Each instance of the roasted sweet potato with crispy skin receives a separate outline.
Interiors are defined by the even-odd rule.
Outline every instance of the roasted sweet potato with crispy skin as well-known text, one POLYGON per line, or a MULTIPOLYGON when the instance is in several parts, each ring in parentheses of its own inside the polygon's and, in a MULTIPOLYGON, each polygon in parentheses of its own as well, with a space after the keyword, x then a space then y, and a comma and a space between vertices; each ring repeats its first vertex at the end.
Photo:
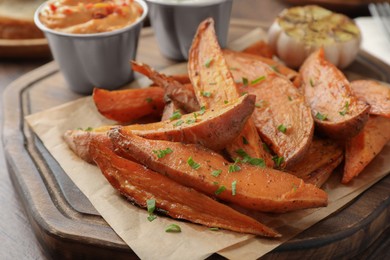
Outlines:
POLYGON ((296 163, 302 158, 308 149, 311 142, 314 130, 314 123, 311 114, 310 108, 305 104, 303 96, 299 92, 286 77, 282 76, 274 71, 266 64, 256 59, 251 55, 230 51, 226 51, 225 56, 227 63, 237 69, 231 71, 236 82, 241 82, 240 89, 242 93, 248 93, 256 95, 256 106, 252 118, 262 139, 279 157, 283 157, 287 165, 296 163))
POLYGON ((256 42, 247 47, 242 51, 245 53, 252 54, 271 59, 275 54, 275 53, 271 47, 265 42, 262 40, 260 40, 256 42))
POLYGON ((164 90, 160 88, 150 87, 151 88, 116 90, 111 91, 95 88, 93 92, 93 100, 99 112, 107 118, 122 123, 128 123, 148 115, 154 115, 161 116, 165 104, 164 99, 164 90))
MULTIPOLYGON (((260 61, 268 65, 276 72, 281 74, 285 76, 290 80, 294 80, 295 78, 298 74, 298 72, 289 68, 282 64, 272 59, 271 59, 264 57, 259 56, 244 52, 248 58, 260 61)), ((231 59, 228 59, 227 55, 233 55, 237 53, 230 50, 226 49, 224 50, 223 51, 224 55, 230 70, 234 73, 234 72, 237 68, 244 69, 243 67, 238 67, 236 66, 240 64, 236 64, 233 62, 231 62, 231 59)))
POLYGON ((198 145, 146 139, 124 131, 119 127, 110 130, 109 135, 115 148, 115 152, 124 157, 130 156, 151 169, 161 173, 186 186, 194 188, 204 193, 249 209, 267 212, 284 212, 306 208, 327 206, 327 193, 311 184, 305 184, 303 180, 292 175, 271 168, 257 167, 248 164, 230 163, 220 155, 202 146, 198 145))
MULTIPOLYGON (((240 96, 231 73, 227 65, 215 34, 214 23, 213 19, 209 18, 202 22, 199 26, 196 34, 193 40, 189 54, 188 69, 190 78, 195 91, 196 96, 200 105, 208 108, 212 108, 222 104, 232 102, 240 96)), ((249 119, 242 132, 235 141, 225 148, 232 158, 236 158, 238 150, 242 149, 250 156, 254 158, 263 158, 268 166, 272 166, 273 164, 268 153, 262 148, 262 143, 252 119, 249 119)))
POLYGON ((155 172, 135 162, 120 157, 114 153, 111 148, 105 145, 105 140, 101 141, 97 138, 93 138, 89 149, 91 156, 111 185, 132 202, 146 209, 147 200, 154 199, 157 209, 176 219, 183 219, 210 227, 216 227, 239 232, 271 237, 277 237, 281 235, 270 228, 239 212, 191 188, 186 187, 179 184, 162 175, 155 172))
POLYGON ((318 188, 325 182, 335 168, 340 164, 344 157, 344 152, 341 146, 332 140, 328 139, 313 138, 309 149, 305 155, 303 160, 292 166, 284 170, 302 179, 307 183, 315 184, 318 188))
POLYGON ((85 161, 89 163, 94 163, 93 158, 91 158, 89 150, 89 146, 91 142, 94 138, 98 140, 108 147, 112 147, 112 144, 110 140, 107 135, 108 128, 101 131, 97 128, 96 131, 74 130, 68 130, 64 133, 63 138, 66 143, 71 150, 79 157, 85 161))
MULTIPOLYGON (((178 117, 159 122, 146 124, 135 124, 122 127, 124 131, 131 132, 137 135, 145 137, 150 139, 167 140, 179 142, 200 144, 216 151, 223 149, 227 145, 231 143, 240 133, 246 122, 253 112, 255 100, 255 96, 251 95, 245 95, 231 103, 219 106, 214 109, 204 110, 199 111, 189 114, 181 115, 177 114, 178 117)), ((105 133, 114 126, 102 126, 89 132, 78 130, 69 130, 63 135, 72 149, 72 142, 86 145, 89 141, 90 135, 95 135, 99 133, 105 133)), ((82 158, 85 155, 80 154, 82 158)))
POLYGON ((213 150, 218 151, 224 148, 232 142, 239 135, 247 121, 251 116, 254 109, 255 100, 255 96, 251 95, 245 95, 230 103, 205 110, 179 116, 175 119, 168 120, 149 124, 136 124, 124 126, 123 130, 149 139, 166 140, 179 142, 200 144, 213 150))
POLYGON ((366 103, 358 99, 353 93, 349 82, 340 70, 339 70, 331 63, 324 58, 324 51, 322 48, 309 56, 301 67, 299 71, 302 83, 301 87, 305 97, 306 102, 311 108, 313 117, 315 121, 317 129, 332 138, 339 139, 343 139, 351 137, 359 133, 368 119, 369 107, 366 103))
POLYGON ((332 161, 328 164, 321 167, 311 173, 307 176, 307 179, 303 180, 307 183, 312 184, 318 187, 321 187, 328 179, 332 174, 333 172, 340 164, 343 160, 345 156, 341 155, 333 161, 332 161))
POLYGON ((352 91, 358 98, 366 102, 370 105, 370 109, 369 114, 383 116, 390 118, 390 86, 380 82, 372 80, 357 80, 351 82, 352 91))
POLYGON ((199 110, 200 108, 199 104, 195 96, 193 88, 191 85, 183 84, 171 77, 169 77, 152 69, 150 66, 133 61, 131 62, 133 70, 134 70, 146 76, 152 80, 156 84, 164 89, 167 96, 170 100, 172 100, 177 108, 182 109, 188 113, 199 110))
POLYGON ((346 184, 348 183, 354 178, 359 175, 364 168, 368 165, 390 140, 390 119, 385 117, 377 116, 370 116, 370 117, 362 131, 357 135, 347 141, 346 146, 345 159, 345 163, 343 177, 341 183, 346 184))

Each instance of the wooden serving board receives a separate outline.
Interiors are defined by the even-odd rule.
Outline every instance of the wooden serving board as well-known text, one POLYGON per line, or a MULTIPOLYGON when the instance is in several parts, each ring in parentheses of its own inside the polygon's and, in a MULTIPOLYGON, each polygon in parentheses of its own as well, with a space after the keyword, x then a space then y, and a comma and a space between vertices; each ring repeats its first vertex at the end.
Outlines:
MULTIPOLYGON (((78 189, 26 124, 24 120, 26 116, 82 97, 68 90, 56 63, 52 62, 20 78, 8 86, 4 94, 4 122, 3 141, 7 164, 14 185, 22 200, 34 231, 42 245, 50 255, 56 258, 61 256, 67 258, 103 258, 114 257, 118 259, 138 258, 133 251, 123 242, 97 212, 87 199, 78 189)), ((315 257, 328 258, 356 256, 367 249, 390 225, 390 176, 387 176, 340 210, 263 257, 265 259, 315 257)), ((345 73, 351 78, 368 77, 390 82, 390 68, 362 51, 356 61, 345 73)), ((150 28, 144 28, 141 35, 137 59, 159 69, 175 64, 175 62, 164 58, 159 52, 153 32, 150 28)), ((229 40, 235 39, 262 25, 253 22, 233 20, 230 28, 229 40)), ((215 254, 211 258, 221 258, 215 254)))

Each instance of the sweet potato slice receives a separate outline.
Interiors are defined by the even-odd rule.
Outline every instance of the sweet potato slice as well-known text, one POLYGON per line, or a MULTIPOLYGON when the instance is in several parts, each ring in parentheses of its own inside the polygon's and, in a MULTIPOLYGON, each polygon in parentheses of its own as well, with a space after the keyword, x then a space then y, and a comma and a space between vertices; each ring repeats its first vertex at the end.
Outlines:
POLYGON ((91 156, 111 185, 132 202, 146 209, 147 200, 154 199, 157 209, 176 219, 183 219, 210 227, 216 227, 239 232, 271 237, 276 237, 281 236, 277 232, 253 219, 243 214, 238 212, 227 206, 193 189, 181 185, 160 174, 146 168, 142 165, 118 156, 105 144, 105 140, 101 141, 97 138, 91 140, 90 148, 91 156))
POLYGON ((228 104, 218 106, 213 109, 203 110, 190 114, 181 115, 176 112, 175 119, 168 120, 149 124, 137 124, 125 126, 123 131, 131 132, 135 134, 149 139, 166 140, 179 142, 200 144, 213 150, 218 151, 224 148, 232 142, 239 135, 247 121, 251 116, 254 109, 255 99, 255 95, 245 95, 228 104))
POLYGON ((109 130, 109 135, 115 148, 115 152, 124 157, 131 156, 149 168, 166 175, 170 178, 186 186, 191 187, 199 191, 246 208, 267 212, 284 212, 306 208, 327 206, 327 194, 313 185, 305 184, 303 180, 292 175, 271 168, 257 167, 246 164, 230 163, 220 155, 202 146, 198 145, 156 140, 145 139, 132 134, 123 132, 120 127, 109 130))
POLYGON ((302 179, 307 183, 311 183, 319 187, 325 182, 335 168, 340 164, 344 157, 344 152, 342 148, 335 142, 329 139, 324 139, 314 138, 303 160, 296 164, 291 167, 287 167, 285 170, 290 173, 302 179))
POLYGON ((275 54, 275 53, 271 47, 264 41, 262 40, 260 40, 256 42, 247 47, 242 51, 245 53, 247 53, 252 54, 271 59, 275 54))
POLYGON ((311 107, 312 113, 318 130, 335 139, 344 139, 358 134, 363 127, 368 118, 369 106, 364 102, 359 100, 352 92, 350 84, 341 71, 337 69, 334 65, 327 61, 324 56, 324 51, 322 48, 309 56, 301 67, 300 72, 302 87, 307 104, 311 107))
POLYGON ((175 74, 167 76, 183 84, 187 84, 192 82, 190 80, 188 74, 175 74))
POLYGON ((165 104, 164 99, 164 90, 160 88, 151 87, 149 88, 117 90, 111 91, 95 88, 93 92, 93 100, 99 112, 107 118, 122 123, 128 123, 148 115, 154 115, 161 116, 165 104))
POLYGON ((98 128, 94 131, 76 130, 68 130, 64 133, 63 138, 66 143, 71 150, 79 157, 85 161, 92 164, 94 163, 93 158, 90 156, 89 147, 90 144, 93 139, 98 139, 108 147, 112 147, 112 144, 110 140, 107 135, 108 128, 101 132, 98 128))
MULTIPOLYGON (((214 23, 213 19, 209 18, 202 22, 199 26, 191 47, 189 54, 188 69, 190 78, 195 91, 196 96, 200 105, 208 108, 212 108, 222 104, 232 102, 240 96, 231 73, 227 65, 215 34, 214 23)), ((232 158, 236 158, 238 150, 244 150, 250 156, 254 158, 263 158, 268 166, 272 166, 273 164, 268 153, 263 148, 262 143, 252 119, 249 119, 242 132, 235 141, 225 148, 232 158)))
POLYGON ((288 79, 275 72, 266 64, 248 54, 230 51, 225 51, 225 57, 228 65, 237 68, 231 71, 235 80, 242 83, 240 88, 242 93, 248 93, 256 95, 257 102, 252 118, 262 139, 279 157, 283 157, 286 164, 293 164, 300 160, 309 148, 312 138, 314 130, 314 123, 311 114, 310 108, 305 104, 303 96, 299 92, 288 79))
POLYGON ((390 140, 390 119, 385 117, 377 116, 370 116, 370 117, 363 130, 359 134, 347 141, 346 146, 344 171, 341 183, 345 184, 349 183, 352 179, 359 175, 363 170, 390 140))
POLYGON ((329 163, 329 164, 319 168, 311 173, 305 181, 307 183, 312 184, 318 187, 321 187, 328 179, 331 175, 335 169, 335 168, 339 166, 342 161, 343 161, 344 157, 345 156, 341 155, 333 161, 329 163))
MULTIPOLYGON (((268 65, 276 72, 281 74, 285 76, 290 80, 294 80, 298 73, 297 71, 293 70, 282 64, 272 59, 255 55, 245 52, 244 52, 248 58, 260 61, 268 65)), ((231 63, 226 56, 227 55, 233 55, 235 52, 225 49, 223 52, 226 60, 228 64, 229 68, 233 73, 234 75, 234 71, 238 68, 244 69, 245 68, 239 67, 237 67, 238 64, 231 63)))
POLYGON ((186 112, 177 107, 172 101, 168 101, 165 106, 163 112, 161 119, 161 121, 165 121, 172 117, 175 112, 177 111, 182 114, 185 114, 186 112))
POLYGON ((351 82, 352 91, 358 98, 366 102, 370 105, 370 114, 382 116, 390 118, 390 86, 380 82, 372 80, 357 80, 351 82))
MULTIPOLYGON (((128 125, 123 127, 123 131, 133 133, 150 139, 167 140, 179 142, 200 144, 217 151, 222 149, 239 135, 248 118, 251 116, 254 108, 255 96, 251 95, 245 95, 231 103, 216 107, 215 109, 201 110, 191 114, 182 115, 176 112, 175 117, 164 121, 153 123, 128 125)), ((84 160, 88 161, 91 159, 84 157, 88 155, 85 149, 77 151, 73 148, 82 146, 86 147, 93 136, 100 134, 106 134, 109 129, 116 127, 107 125, 92 129, 88 131, 80 130, 69 130, 65 132, 64 137, 70 148, 84 160)))
POLYGON ((182 109, 188 113, 195 111, 199 111, 200 107, 194 93, 193 87, 190 85, 183 84, 171 77, 165 75, 156 71, 149 66, 145 64, 139 63, 133 61, 131 62, 133 70, 134 70, 146 76, 152 80, 156 84, 161 87, 165 88, 165 93, 169 99, 173 101, 176 107, 182 109))

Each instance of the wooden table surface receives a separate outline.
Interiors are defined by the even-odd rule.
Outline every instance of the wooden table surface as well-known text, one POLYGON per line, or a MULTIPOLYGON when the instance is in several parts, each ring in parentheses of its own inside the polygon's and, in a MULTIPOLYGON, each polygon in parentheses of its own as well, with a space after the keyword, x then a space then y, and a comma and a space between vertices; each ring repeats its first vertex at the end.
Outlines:
MULTIPOLYGON (((0 259, 47 259, 48 257, 35 237, 17 194, 10 180, 5 161, 3 148, 1 145, 0 150, 0 250, 0 259)), ((262 22, 266 22, 270 23, 273 19, 284 7, 288 6, 285 1, 261 0, 235 0, 233 6, 232 17, 250 19, 262 22)), ((8 84, 22 75, 50 61, 50 58, 30 59, 0 59, 0 93, 1 99, 4 90, 8 84)), ((390 257, 390 232, 388 229, 371 248, 362 257, 369 258, 384 259, 390 257)), ((3 112, 1 106, 0 115, 0 120, 3 121, 3 112)), ((3 132, 1 128, 0 134, 3 132)))

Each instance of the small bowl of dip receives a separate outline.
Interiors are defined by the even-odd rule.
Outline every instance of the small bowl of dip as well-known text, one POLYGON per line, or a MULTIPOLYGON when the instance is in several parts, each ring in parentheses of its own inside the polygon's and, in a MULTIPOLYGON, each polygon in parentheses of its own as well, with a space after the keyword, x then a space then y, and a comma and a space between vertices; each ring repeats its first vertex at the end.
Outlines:
POLYGON ((49 0, 41 5, 36 11, 34 17, 34 22, 44 33, 48 41, 51 52, 71 90, 80 94, 91 94, 94 87, 102 88, 110 90, 118 89, 133 79, 133 73, 129 64, 129 60, 134 60, 136 55, 139 37, 143 22, 148 13, 148 7, 143 0, 49 0))
POLYGON ((191 46, 195 34, 200 23, 207 18, 212 17, 215 22, 215 29, 219 43, 222 47, 226 47, 230 19, 232 6, 232 0, 146 0, 149 7, 149 15, 150 21, 155 33, 161 53, 167 58, 175 60, 188 60, 188 52, 191 46))

